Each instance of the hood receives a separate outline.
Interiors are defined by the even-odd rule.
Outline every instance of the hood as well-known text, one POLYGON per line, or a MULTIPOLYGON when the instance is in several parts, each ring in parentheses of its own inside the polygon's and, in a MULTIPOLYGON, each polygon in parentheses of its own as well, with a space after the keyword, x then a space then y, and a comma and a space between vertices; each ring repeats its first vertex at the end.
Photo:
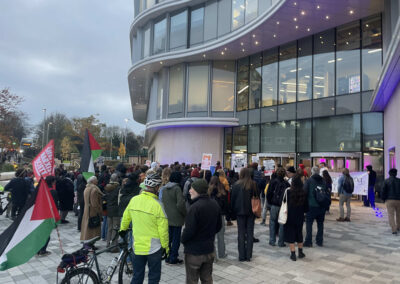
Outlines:
POLYGON ((109 192, 115 190, 117 187, 118 189, 119 183, 117 182, 111 182, 105 186, 105 191, 109 192))
POLYGON ((167 189, 170 189, 176 186, 177 185, 179 185, 177 183, 173 182, 169 182, 164 186, 166 190, 167 189))
POLYGON ((318 174, 314 174, 311 178, 315 179, 317 182, 323 182, 323 177, 322 177, 318 174))

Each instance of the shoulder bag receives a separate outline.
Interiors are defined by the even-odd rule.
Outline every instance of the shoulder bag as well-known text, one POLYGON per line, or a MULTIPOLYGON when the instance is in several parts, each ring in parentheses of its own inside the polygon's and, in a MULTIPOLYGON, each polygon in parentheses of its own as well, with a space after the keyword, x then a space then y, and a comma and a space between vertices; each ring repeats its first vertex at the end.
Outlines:
POLYGON ((289 188, 287 188, 284 193, 283 199, 282 200, 282 204, 280 208, 278 219, 278 223, 283 225, 286 224, 288 215, 287 195, 287 192, 289 188))
POLYGON ((261 203, 260 198, 256 195, 256 191, 253 191, 252 200, 251 198, 252 211, 254 215, 258 218, 261 216, 261 203))

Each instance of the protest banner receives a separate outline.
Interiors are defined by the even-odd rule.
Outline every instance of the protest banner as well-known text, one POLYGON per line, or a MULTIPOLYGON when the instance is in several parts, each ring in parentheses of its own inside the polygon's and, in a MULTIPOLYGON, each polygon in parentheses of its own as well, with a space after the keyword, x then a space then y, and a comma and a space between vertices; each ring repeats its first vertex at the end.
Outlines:
POLYGON ((231 166, 234 171, 236 172, 240 172, 241 169, 247 166, 247 154, 232 154, 231 166))
MULTIPOLYGON (((350 174, 354 181, 354 190, 353 194, 358 195, 367 195, 368 191, 368 173, 366 172, 351 172, 350 174)), ((338 172, 331 172, 329 173, 331 177, 333 182, 332 187, 332 192, 337 194, 338 190, 338 181, 342 173, 338 172)))
POLYGON ((39 181, 41 176, 42 177, 44 178, 50 175, 54 175, 54 164, 55 166, 54 157, 54 140, 51 140, 42 150, 35 158, 32 162, 32 165, 33 171, 37 181, 39 181))
POLYGON ((203 153, 202 156, 201 169, 208 170, 210 170, 212 158, 212 154, 207 154, 203 153))

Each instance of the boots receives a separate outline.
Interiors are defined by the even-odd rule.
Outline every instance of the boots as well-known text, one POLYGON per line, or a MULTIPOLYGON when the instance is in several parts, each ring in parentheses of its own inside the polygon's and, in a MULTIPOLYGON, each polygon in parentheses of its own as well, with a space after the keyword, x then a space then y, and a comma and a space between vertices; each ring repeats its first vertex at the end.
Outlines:
POLYGON ((302 248, 298 248, 298 258, 300 259, 305 257, 305 253, 304 255, 303 250, 302 248))
POLYGON ((291 251, 290 259, 293 261, 296 261, 296 256, 295 251, 291 251))

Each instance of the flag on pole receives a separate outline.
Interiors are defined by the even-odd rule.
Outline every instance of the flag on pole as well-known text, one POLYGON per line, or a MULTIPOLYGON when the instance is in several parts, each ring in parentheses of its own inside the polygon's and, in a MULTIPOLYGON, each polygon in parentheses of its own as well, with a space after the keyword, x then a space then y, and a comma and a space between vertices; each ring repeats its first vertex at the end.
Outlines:
POLYGON ((42 150, 35 158, 32 162, 32 165, 33 171, 37 181, 50 175, 54 175, 54 164, 55 166, 54 157, 54 140, 51 140, 42 150))
POLYGON ((0 271, 8 269, 25 263, 31 259, 45 244, 57 222, 61 219, 49 189, 44 179, 41 179, 38 188, 27 202, 21 213, 17 218, 0 236, 0 271))
POLYGON ((81 163, 80 165, 82 173, 85 179, 87 180, 92 176, 95 174, 94 163, 95 160, 101 155, 102 151, 98 143, 94 138, 92 134, 86 129, 85 137, 84 142, 81 159, 81 163))

